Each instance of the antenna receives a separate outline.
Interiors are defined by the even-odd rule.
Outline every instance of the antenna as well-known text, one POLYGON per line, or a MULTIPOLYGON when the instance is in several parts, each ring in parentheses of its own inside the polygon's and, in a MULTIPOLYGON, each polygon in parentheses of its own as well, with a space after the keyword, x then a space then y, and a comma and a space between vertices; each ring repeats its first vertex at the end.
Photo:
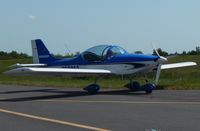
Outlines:
MULTIPOLYGON (((65 48, 66 48, 68 53, 70 54, 71 53, 67 45, 68 44, 65 44, 65 48)), ((67 54, 67 53, 66 52, 66 54, 67 54)))

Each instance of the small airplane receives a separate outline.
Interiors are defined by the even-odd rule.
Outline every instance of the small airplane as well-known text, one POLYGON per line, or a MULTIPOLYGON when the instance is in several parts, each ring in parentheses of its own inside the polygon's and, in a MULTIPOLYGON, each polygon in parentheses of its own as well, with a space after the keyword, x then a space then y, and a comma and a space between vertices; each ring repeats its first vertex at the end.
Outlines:
POLYGON ((73 58, 64 58, 60 59, 56 58, 52 55, 50 53, 44 44, 40 39, 31 40, 32 48, 33 60, 33 64, 20 64, 18 63, 9 67, 12 68, 4 73, 8 75, 58 75, 81 76, 89 76, 93 75, 96 76, 95 83, 91 84, 83 89, 87 91, 92 94, 96 94, 99 91, 100 87, 97 83, 99 78, 105 75, 128 75, 132 74, 139 73, 146 76, 149 72, 157 71, 156 72, 155 84, 149 83, 145 76, 146 83, 142 87, 138 81, 133 81, 130 77, 130 83, 126 85, 130 90, 135 91, 144 91, 147 93, 152 93, 158 83, 160 75, 162 69, 169 69, 183 67, 193 66, 198 65, 194 62, 185 62, 169 64, 163 64, 168 61, 166 57, 160 56, 156 49, 155 51, 157 56, 153 55, 135 54, 130 54, 125 50, 119 46, 111 45, 100 45, 92 47, 78 55, 73 58))

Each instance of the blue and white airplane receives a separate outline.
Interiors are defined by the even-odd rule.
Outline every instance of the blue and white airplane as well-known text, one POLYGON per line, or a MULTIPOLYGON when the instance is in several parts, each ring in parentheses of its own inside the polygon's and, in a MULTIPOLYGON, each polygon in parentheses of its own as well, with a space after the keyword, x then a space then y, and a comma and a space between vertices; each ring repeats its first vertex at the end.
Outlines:
POLYGON ((68 58, 58 59, 52 56, 48 50, 40 39, 36 39, 31 41, 32 46, 33 60, 33 64, 20 64, 18 63, 9 67, 13 68, 4 74, 11 75, 58 75, 81 76, 88 76, 93 75, 97 76, 94 83, 84 88, 84 90, 88 91, 89 93, 94 94, 99 91, 100 87, 97 83, 99 77, 106 75, 128 75, 138 73, 140 73, 145 76, 148 72, 156 71, 156 77, 155 84, 149 83, 146 79, 146 84, 141 87, 139 82, 133 82, 130 78, 130 83, 126 85, 129 89, 134 91, 143 90, 147 93, 151 93, 155 89, 159 79, 161 70, 164 69, 168 69, 182 67, 193 66, 198 65, 194 62, 186 62, 170 64, 164 64, 167 60, 167 58, 160 56, 156 49, 157 56, 152 55, 134 54, 130 54, 125 50, 119 46, 111 45, 100 45, 90 48, 73 58, 68 58))

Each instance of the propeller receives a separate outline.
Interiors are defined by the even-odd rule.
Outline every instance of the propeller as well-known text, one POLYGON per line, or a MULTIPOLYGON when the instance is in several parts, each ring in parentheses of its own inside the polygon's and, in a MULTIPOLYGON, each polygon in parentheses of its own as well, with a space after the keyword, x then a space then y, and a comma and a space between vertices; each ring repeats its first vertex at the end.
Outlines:
POLYGON ((155 85, 158 85, 159 80, 161 71, 162 64, 166 62, 167 60, 168 59, 162 56, 161 57, 158 51, 157 51, 154 44, 152 42, 153 49, 157 55, 158 56, 159 56, 158 60, 156 61, 158 64, 157 70, 156 74, 155 85))
POLYGON ((157 50, 156 47, 152 41, 152 45, 154 52, 155 50, 156 55, 160 57, 160 55, 157 50))
POLYGON ((162 64, 159 64, 157 70, 156 74, 155 85, 158 85, 159 80, 161 71, 161 68, 162 64))

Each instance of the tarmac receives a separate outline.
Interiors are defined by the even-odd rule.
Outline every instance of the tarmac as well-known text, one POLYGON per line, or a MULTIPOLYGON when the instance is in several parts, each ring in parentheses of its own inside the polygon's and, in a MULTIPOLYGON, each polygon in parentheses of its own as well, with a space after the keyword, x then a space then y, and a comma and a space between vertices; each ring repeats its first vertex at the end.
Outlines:
POLYGON ((200 90, 156 90, 151 94, 146 94, 143 92, 132 92, 126 89, 122 90, 104 89, 99 92, 99 94, 91 95, 79 88, 64 88, 42 87, 21 86, 9 85, 0 85, 0 130, 5 131, 56 131, 72 131, 82 131, 86 130, 93 131, 106 131, 110 130, 117 131, 189 131, 200 131, 200 90))

